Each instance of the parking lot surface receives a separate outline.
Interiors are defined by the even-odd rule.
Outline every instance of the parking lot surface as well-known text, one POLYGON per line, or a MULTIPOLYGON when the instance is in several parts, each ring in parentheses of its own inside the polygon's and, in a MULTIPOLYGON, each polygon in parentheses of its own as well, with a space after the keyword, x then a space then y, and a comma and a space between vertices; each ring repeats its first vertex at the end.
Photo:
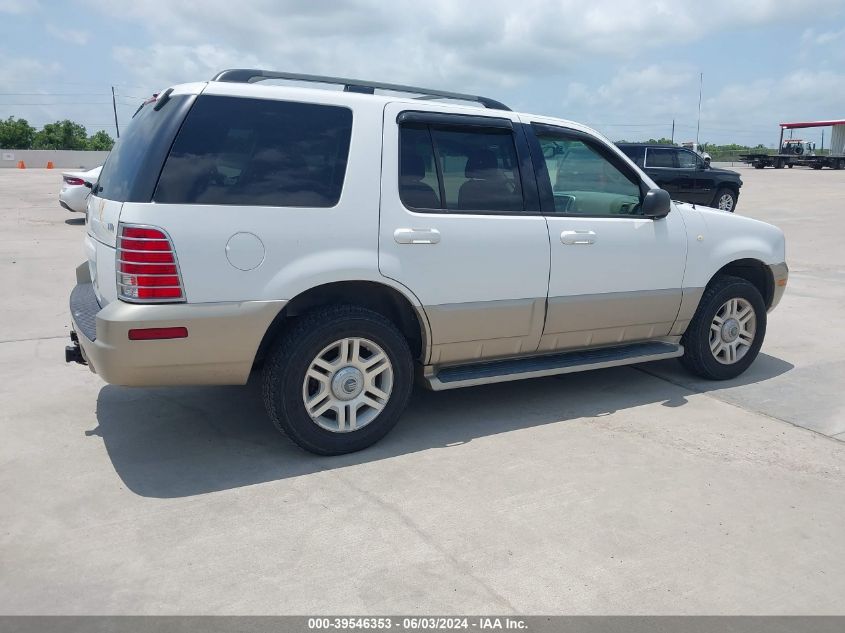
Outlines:
POLYGON ((136 389, 108 386, 85 368, 62 361, 69 323, 67 303, 76 265, 83 261, 81 218, 58 208, 59 173, 45 170, 0 170, 0 428, 0 614, 260 614, 377 613, 844 614, 845 600, 845 337, 841 323, 845 308, 845 172, 740 169, 744 182, 737 212, 774 223, 786 231, 790 283, 781 305, 772 313, 762 354, 746 375, 723 384, 701 381, 686 374, 675 361, 439 393, 417 391, 397 428, 377 446, 357 454, 327 459, 304 453, 274 431, 264 412, 256 382, 243 387, 136 389))

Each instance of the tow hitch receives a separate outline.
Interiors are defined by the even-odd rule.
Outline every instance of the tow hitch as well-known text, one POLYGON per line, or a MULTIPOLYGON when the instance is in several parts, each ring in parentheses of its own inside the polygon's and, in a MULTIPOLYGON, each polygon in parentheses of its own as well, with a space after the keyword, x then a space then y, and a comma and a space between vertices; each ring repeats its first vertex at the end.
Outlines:
POLYGON ((65 361, 69 363, 73 362, 84 365, 88 364, 83 356, 76 333, 71 330, 70 337, 72 344, 65 347, 65 361))

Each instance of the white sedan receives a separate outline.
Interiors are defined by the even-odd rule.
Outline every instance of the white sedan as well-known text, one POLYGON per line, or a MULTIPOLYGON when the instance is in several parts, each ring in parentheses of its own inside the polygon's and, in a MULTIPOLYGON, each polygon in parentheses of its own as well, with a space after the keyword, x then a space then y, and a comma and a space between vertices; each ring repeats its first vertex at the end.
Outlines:
POLYGON ((87 208, 87 203, 88 197, 91 192, 90 185, 96 182, 99 176, 102 166, 86 171, 76 171, 62 172, 63 181, 59 196, 59 202, 61 206, 69 211, 74 212, 85 213, 87 208), (87 182, 89 186, 85 186, 87 182))

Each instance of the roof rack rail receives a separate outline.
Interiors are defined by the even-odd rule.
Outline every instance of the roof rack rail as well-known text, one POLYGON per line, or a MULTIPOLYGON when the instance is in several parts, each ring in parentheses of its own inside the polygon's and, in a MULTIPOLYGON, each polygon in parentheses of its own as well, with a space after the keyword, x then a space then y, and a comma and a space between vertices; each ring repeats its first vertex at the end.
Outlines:
POLYGON ((423 95, 422 99, 449 99, 476 102, 489 109, 511 111, 508 107, 499 101, 482 96, 435 90, 411 86, 316 75, 281 72, 256 69, 229 69, 220 72, 211 79, 215 81, 245 83, 254 83, 260 81, 277 79, 340 85, 344 85, 344 91, 367 94, 374 94, 375 89, 423 95))

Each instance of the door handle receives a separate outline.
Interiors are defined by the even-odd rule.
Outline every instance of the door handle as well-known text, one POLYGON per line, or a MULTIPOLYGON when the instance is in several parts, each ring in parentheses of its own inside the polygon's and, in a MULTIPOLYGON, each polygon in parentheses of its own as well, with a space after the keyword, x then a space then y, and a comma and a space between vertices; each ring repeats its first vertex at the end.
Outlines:
POLYGON ((394 230, 394 240, 400 244, 436 244, 440 242, 441 236, 440 232, 434 228, 415 229, 407 228, 402 228, 394 230))
POLYGON ((564 245, 593 245, 597 240, 597 235, 594 231, 588 230, 587 231, 579 230, 574 231, 570 230, 566 230, 561 232, 560 239, 564 245))

